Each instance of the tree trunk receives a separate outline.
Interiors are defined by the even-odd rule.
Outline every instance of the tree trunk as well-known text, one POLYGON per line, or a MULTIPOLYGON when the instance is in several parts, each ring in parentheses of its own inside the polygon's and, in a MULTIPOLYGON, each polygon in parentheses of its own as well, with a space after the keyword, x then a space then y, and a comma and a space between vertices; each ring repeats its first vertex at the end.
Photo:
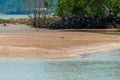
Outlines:
POLYGON ((33 26, 36 27, 37 27, 37 12, 35 8, 33 11, 34 15, 33 26))

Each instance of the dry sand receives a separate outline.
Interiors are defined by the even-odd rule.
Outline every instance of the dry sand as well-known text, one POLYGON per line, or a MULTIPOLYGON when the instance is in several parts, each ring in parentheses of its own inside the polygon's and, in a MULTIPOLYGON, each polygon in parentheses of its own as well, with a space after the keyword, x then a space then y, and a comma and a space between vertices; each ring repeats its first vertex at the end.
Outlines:
POLYGON ((7 26, 0 25, 0 59, 50 59, 69 58, 78 58, 81 56, 79 55, 91 53, 98 52, 110 51, 120 49, 120 36, 118 35, 99 34, 97 33, 79 32, 73 32, 75 31, 69 32, 71 31, 56 30, 38 29, 30 28, 30 26, 22 25, 19 24, 15 25, 11 24, 7 24, 7 26))

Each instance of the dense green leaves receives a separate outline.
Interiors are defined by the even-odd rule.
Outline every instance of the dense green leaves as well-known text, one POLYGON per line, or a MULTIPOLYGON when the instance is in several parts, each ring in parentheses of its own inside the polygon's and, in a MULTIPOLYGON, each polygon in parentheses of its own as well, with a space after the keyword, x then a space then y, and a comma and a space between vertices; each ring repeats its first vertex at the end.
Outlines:
MULTIPOLYGON (((58 0, 58 3, 56 7, 57 8, 56 13, 58 16, 63 17, 63 18, 68 17, 72 15, 73 16, 100 16, 102 17, 107 16, 113 14, 119 16, 120 16, 120 0, 58 0)), ((24 2, 29 4, 29 6, 31 1, 32 5, 33 6, 38 7, 43 6, 48 9, 52 9, 55 5, 54 4, 55 0, 23 0, 24 2), (41 3, 42 1, 42 5, 41 3)))
POLYGON ((59 16, 64 17, 68 17, 72 15, 79 16, 100 16, 102 17, 107 16, 113 14, 118 15, 116 16, 120 16, 120 0, 59 0, 57 7, 56 15, 57 14, 59 16))

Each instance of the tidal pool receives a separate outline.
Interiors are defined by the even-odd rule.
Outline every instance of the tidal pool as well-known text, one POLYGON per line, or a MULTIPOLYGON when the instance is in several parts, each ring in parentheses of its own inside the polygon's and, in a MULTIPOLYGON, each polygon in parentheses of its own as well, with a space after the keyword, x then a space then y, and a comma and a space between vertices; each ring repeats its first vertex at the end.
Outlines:
POLYGON ((97 53, 95 54, 83 55, 83 57, 79 59, 74 59, 50 60, 28 60, 30 61, 24 60, 9 60, 0 61, 0 80, 119 80, 120 78, 120 51, 114 51, 112 52, 97 53))

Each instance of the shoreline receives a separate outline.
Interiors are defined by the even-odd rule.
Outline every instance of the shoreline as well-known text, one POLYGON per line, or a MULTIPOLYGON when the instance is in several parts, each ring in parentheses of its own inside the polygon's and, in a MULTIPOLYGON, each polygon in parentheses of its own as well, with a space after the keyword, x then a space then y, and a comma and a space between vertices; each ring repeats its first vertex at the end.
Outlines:
POLYGON ((106 43, 102 44, 104 43, 93 45, 85 46, 76 48, 70 51, 72 53, 76 53, 76 59, 77 57, 79 58, 83 56, 81 55, 90 54, 95 54, 93 53, 97 54, 95 53, 101 53, 113 51, 120 50, 120 43, 118 43, 112 42, 114 43, 110 42, 112 43, 106 43), (98 46, 99 46, 99 47, 98 48, 98 46), (78 56, 79 56, 80 57, 78 57, 78 56))
MULTIPOLYGON (((48 51, 54 53, 49 56, 43 57, 45 58, 41 57, 38 57, 33 55, 31 56, 18 57, 19 55, 8 57, 9 56, 3 57, 0 56, 0 60, 44 60, 59 59, 75 59, 80 58, 83 56, 81 55, 91 54, 95 54, 99 53, 100 54, 101 53, 113 51, 120 50, 120 43, 114 43, 110 42, 112 43, 107 43, 101 44, 103 43, 99 44, 86 46, 77 47, 71 48, 66 48, 59 50, 61 51, 57 50, 52 50, 48 51), (66 53, 60 56, 61 55, 56 55, 58 51, 59 53, 62 52, 63 54, 63 51, 66 52, 66 53), (114 45, 114 49, 113 47, 114 45), (97 47, 98 46, 100 47, 97 47)), ((32 49, 34 48, 30 48, 28 49, 32 49)), ((6 46, 9 47, 11 46, 6 46)), ((1 49, 1 45, 0 47, 1 49)))
POLYGON ((86 32, 80 32, 82 31, 77 32, 73 30, 71 31, 57 30, 39 29, 32 28, 29 26, 17 24, 16 25, 10 24, 6 25, 8 26, 0 26, 0 60, 13 59, 23 60, 30 59, 30 60, 33 59, 59 59, 76 58, 80 58, 80 55, 92 53, 99 52, 103 52, 116 50, 120 49, 120 36, 118 35, 105 34, 86 32))

